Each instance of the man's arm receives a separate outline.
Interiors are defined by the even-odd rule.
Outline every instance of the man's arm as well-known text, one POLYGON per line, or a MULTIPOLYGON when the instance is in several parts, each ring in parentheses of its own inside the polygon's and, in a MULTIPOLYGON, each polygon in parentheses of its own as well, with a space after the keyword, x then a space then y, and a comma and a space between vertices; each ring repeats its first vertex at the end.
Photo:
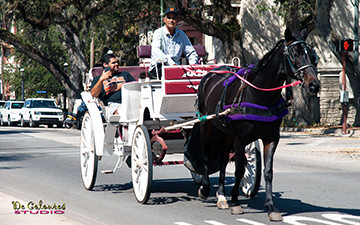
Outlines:
POLYGON ((170 63, 169 61, 169 57, 166 55, 165 54, 161 48, 161 38, 162 34, 161 32, 163 28, 160 28, 154 32, 153 39, 151 46, 151 52, 152 64, 156 64, 157 60, 161 59, 165 63, 170 63))
POLYGON ((111 71, 107 71, 109 72, 103 72, 101 76, 99 78, 95 85, 92 87, 90 92, 93 97, 98 97, 100 94, 102 90, 103 86, 103 81, 107 79, 111 76, 111 71))
POLYGON ((198 64, 198 56, 195 49, 194 48, 191 43, 187 36, 185 35, 183 39, 184 47, 184 54, 188 60, 189 62, 189 64, 198 64))

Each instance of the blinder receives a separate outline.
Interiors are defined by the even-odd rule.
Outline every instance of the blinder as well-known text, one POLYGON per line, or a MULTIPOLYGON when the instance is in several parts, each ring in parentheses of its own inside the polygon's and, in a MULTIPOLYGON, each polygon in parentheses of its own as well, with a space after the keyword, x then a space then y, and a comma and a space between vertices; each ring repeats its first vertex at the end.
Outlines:
POLYGON ((284 52, 284 56, 285 64, 286 66, 286 61, 288 62, 291 69, 294 75, 297 79, 302 81, 303 79, 303 74, 305 69, 309 67, 311 67, 315 70, 315 74, 317 71, 316 64, 318 63, 319 59, 314 48, 313 47, 302 40, 298 40, 285 45, 284 52), (302 66, 294 67, 296 66, 295 59, 299 57, 294 49, 297 45, 301 45, 302 49, 304 50, 303 59, 303 64, 302 66), (307 56, 310 60, 310 65, 307 61, 307 56))

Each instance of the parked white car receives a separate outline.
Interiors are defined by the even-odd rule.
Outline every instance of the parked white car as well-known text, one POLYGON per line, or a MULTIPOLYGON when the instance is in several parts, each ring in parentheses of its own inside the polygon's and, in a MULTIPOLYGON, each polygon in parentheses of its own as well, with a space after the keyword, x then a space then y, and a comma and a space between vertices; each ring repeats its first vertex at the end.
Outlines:
POLYGON ((2 100, 0 100, 0 123, 1 121, 1 113, 3 110, 6 103, 6 101, 2 100))
POLYGON ((21 114, 20 125, 23 126, 37 127, 39 124, 43 124, 47 125, 52 128, 55 123, 59 127, 63 127, 63 113, 61 109, 59 109, 54 99, 38 98, 32 98, 30 99, 26 99, 24 105, 21 110, 21 114))
POLYGON ((17 124, 20 122, 20 111, 24 104, 24 101, 12 101, 10 100, 6 102, 4 107, 1 111, 1 125, 7 125, 9 126, 17 124))

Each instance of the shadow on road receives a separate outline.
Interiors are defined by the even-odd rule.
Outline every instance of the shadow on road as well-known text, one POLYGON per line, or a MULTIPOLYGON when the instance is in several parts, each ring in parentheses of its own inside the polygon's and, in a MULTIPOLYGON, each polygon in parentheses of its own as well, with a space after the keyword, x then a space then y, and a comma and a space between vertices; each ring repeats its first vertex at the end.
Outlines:
MULTIPOLYGON (((175 179, 153 180, 151 196, 147 204, 150 205, 162 205, 173 204, 177 202, 185 202, 200 201, 204 202, 204 207, 216 207, 217 199, 215 195, 217 189, 218 179, 217 177, 210 177, 210 181, 212 185, 210 195, 207 200, 201 200, 198 196, 198 189, 199 187, 191 178, 175 179), (164 197, 163 193, 168 193, 168 196, 164 197), (162 193, 162 196, 157 196, 158 193, 162 193)), ((282 192, 274 192, 274 201, 277 208, 279 209, 283 216, 295 215, 300 213, 319 212, 334 212, 355 215, 360 215, 360 209, 351 209, 319 206, 303 202, 299 199, 294 199, 282 198, 282 192)), ((243 196, 239 196, 239 200, 242 206, 247 205, 248 210, 255 210, 256 213, 263 212, 267 212, 264 206, 265 200, 265 192, 262 185, 257 195, 254 199, 248 199, 243 196)), ((113 193, 121 193, 132 189, 132 183, 127 183, 125 184, 113 184, 97 185, 94 187, 94 191, 100 191, 105 192, 109 191, 113 193)), ((228 201, 230 201, 230 193, 233 186, 234 179, 230 177, 226 179, 226 192, 228 201)))
MULTIPOLYGON (((354 215, 360 215, 360 209, 349 209, 343 208, 327 207, 319 206, 303 202, 299 199, 282 198, 282 193, 278 192, 274 192, 274 201, 277 208, 279 209, 283 216, 295 215, 300 213, 329 212, 334 212, 347 214, 354 215)), ((240 202, 243 204, 247 203, 249 208, 258 210, 262 210, 266 211, 264 206, 265 198, 265 191, 259 191, 258 195, 253 199, 249 199, 240 202)))

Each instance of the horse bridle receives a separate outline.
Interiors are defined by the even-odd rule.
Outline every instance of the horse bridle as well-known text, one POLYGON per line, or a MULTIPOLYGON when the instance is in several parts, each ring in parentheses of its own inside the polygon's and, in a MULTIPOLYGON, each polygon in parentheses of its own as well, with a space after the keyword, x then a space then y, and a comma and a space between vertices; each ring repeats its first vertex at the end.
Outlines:
POLYGON ((311 46, 304 41, 300 39, 301 40, 294 41, 289 43, 285 43, 284 54, 284 62, 286 67, 286 62, 288 62, 292 72, 296 78, 298 80, 304 81, 303 80, 304 69, 311 67, 315 70, 315 74, 317 70, 316 65, 319 60, 319 59, 315 51, 312 46, 311 46), (296 57, 292 49, 295 46, 300 44, 301 45, 305 51, 305 52, 303 56, 304 65, 296 69, 294 65, 294 64, 296 57), (314 62, 311 62, 311 64, 305 64, 307 55, 308 55, 310 59, 314 57, 314 62), (314 55, 312 55, 310 51, 312 51, 314 55))

